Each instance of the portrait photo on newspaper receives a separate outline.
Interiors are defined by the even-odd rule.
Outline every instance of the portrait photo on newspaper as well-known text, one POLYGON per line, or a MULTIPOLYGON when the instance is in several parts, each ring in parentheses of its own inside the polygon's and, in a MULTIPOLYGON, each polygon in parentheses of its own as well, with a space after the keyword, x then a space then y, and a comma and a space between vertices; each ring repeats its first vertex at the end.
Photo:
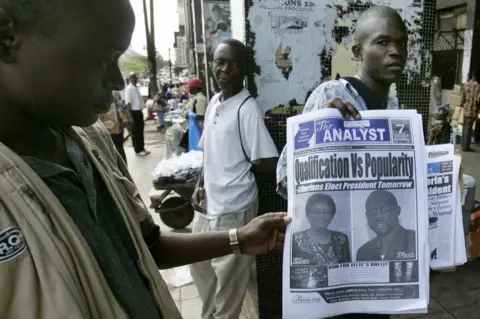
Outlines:
POLYGON ((327 192, 309 193, 298 195, 296 213, 298 217, 297 222, 293 226, 291 257, 291 288, 319 288, 327 286, 326 266, 334 264, 348 263, 352 261, 351 248, 351 223, 350 213, 351 209, 350 192, 327 192))
POLYGON ((403 189, 401 190, 384 190, 362 191, 353 192, 351 198, 356 205, 364 214, 353 214, 353 223, 356 227, 352 233, 353 259, 358 262, 389 261, 389 277, 391 283, 405 283, 418 281, 418 272, 416 230, 417 228, 415 210, 416 204, 415 191, 411 189, 403 189))
POLYGON ((387 190, 357 191, 352 194, 352 200, 363 214, 354 214, 354 223, 357 227, 354 232, 355 261, 383 261, 412 260, 416 259, 416 241, 415 190, 404 189, 402 190, 387 190), (364 227, 358 227, 359 224, 364 227))

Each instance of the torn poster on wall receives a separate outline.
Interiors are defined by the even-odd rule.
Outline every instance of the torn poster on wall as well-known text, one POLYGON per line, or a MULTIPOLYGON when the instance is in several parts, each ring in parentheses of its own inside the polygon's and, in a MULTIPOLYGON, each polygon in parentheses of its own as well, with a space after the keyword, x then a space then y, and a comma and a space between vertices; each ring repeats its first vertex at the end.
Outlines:
MULTIPOLYGON (((282 105, 293 99, 303 103, 307 92, 315 88, 324 80, 335 78, 334 70, 348 70, 344 72, 354 72, 356 62, 343 58, 346 54, 339 54, 343 57, 335 60, 336 52, 351 48, 354 41, 354 26, 362 12, 373 5, 387 5, 398 10, 409 28, 409 57, 405 73, 409 80, 414 76, 420 74, 423 54, 423 45, 421 41, 422 18, 422 1, 416 0, 337 0, 334 5, 331 0, 313 0, 309 1, 291 0, 278 1, 274 0, 253 1, 247 17, 251 27, 251 32, 255 33, 254 60, 260 71, 255 74, 255 82, 257 89, 259 106, 265 111, 277 105, 282 105), (325 66, 325 60, 331 61, 329 66, 325 66)), ((345 76, 354 74, 340 74, 345 76)))
POLYGON ((206 59, 207 63, 206 66, 208 77, 208 84, 209 96, 211 97, 219 91, 218 85, 214 79, 212 71, 213 59, 214 52, 217 46, 223 41, 232 37, 231 21, 230 14, 231 16, 230 2, 227 0, 205 0, 203 3, 203 7, 205 39, 206 59))

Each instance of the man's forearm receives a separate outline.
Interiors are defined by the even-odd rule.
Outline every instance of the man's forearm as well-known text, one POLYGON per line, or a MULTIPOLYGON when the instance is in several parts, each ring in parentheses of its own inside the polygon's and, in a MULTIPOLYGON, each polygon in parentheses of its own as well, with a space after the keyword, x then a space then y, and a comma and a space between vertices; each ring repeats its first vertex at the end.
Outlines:
POLYGON ((223 256, 233 253, 230 247, 229 231, 218 231, 216 232, 209 232, 193 234, 188 234, 166 233, 161 234, 159 239, 153 247, 150 247, 150 251, 159 269, 166 269, 190 264, 223 256))

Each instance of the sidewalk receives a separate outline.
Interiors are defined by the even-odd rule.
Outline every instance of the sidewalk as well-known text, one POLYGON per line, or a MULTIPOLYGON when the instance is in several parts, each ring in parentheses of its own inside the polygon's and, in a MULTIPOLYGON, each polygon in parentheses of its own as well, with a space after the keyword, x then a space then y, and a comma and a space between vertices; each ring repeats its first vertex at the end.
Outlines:
MULTIPOLYGON (((411 318, 450 319, 454 318, 463 319, 480 318, 480 259, 470 262, 451 273, 432 273, 431 280, 431 299, 428 315, 413 315, 391 316, 396 319, 411 318)), ((148 195, 152 188, 152 181, 151 172, 165 154, 165 142, 162 134, 158 133, 153 125, 146 125, 146 148, 152 152, 151 156, 140 158, 135 156, 129 142, 126 143, 126 150, 130 171, 143 199, 148 206, 150 202, 148 195)), ((180 288, 171 288, 171 293, 184 319, 200 319, 201 303, 195 285, 191 284, 180 288)), ((475 153, 466 153, 463 157, 463 165, 464 173, 474 176, 477 181, 476 198, 480 198, 480 147, 474 144, 475 153)), ((252 309, 247 309, 244 303, 241 319, 257 319, 255 315, 250 314, 252 309)), ((152 215, 156 223, 161 226, 163 231, 171 231, 168 227, 164 226, 156 213, 152 211, 152 215)), ((166 282, 172 279, 165 277, 166 282)))
MULTIPOLYGON (((165 155, 166 149, 164 135, 158 132, 150 120, 146 125, 145 132, 145 148, 152 153, 146 157, 136 157, 132 147, 130 140, 125 143, 125 149, 130 172, 139 190, 140 195, 149 208, 150 203, 149 194, 152 189, 152 178, 151 173, 155 167, 165 155)), ((195 286, 192 282, 191 284, 178 288, 169 286, 172 295, 184 319, 199 319, 201 311, 202 304, 195 286)), ((151 213, 156 223, 160 226, 162 231, 171 231, 171 229, 163 224, 157 213, 152 210, 151 213)), ((247 314, 252 311, 244 308, 240 319, 258 319, 247 314)), ((170 271, 161 275, 163 275, 166 282, 170 282, 173 278, 167 277, 172 275, 170 271)))

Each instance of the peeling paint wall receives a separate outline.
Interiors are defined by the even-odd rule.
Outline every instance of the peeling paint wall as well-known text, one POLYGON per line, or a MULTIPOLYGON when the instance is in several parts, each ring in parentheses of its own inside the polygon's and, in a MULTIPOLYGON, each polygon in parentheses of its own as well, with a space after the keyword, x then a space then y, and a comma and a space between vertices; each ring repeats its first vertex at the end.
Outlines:
POLYGON ((421 20, 422 0, 387 0, 365 1, 339 0, 301 0, 258 0, 252 1, 247 20, 250 24, 250 31, 255 34, 254 59, 257 69, 254 79, 257 90, 257 103, 265 111, 278 105, 283 105, 293 99, 303 104, 308 91, 314 89, 323 79, 335 76, 338 71, 343 76, 356 72, 357 66, 351 59, 351 47, 353 43, 354 23, 365 9, 374 4, 388 5, 398 10, 409 27, 409 58, 406 71, 407 83, 421 72, 422 56, 421 20), (322 53, 331 56, 332 60, 330 70, 325 70, 322 65, 322 53))

